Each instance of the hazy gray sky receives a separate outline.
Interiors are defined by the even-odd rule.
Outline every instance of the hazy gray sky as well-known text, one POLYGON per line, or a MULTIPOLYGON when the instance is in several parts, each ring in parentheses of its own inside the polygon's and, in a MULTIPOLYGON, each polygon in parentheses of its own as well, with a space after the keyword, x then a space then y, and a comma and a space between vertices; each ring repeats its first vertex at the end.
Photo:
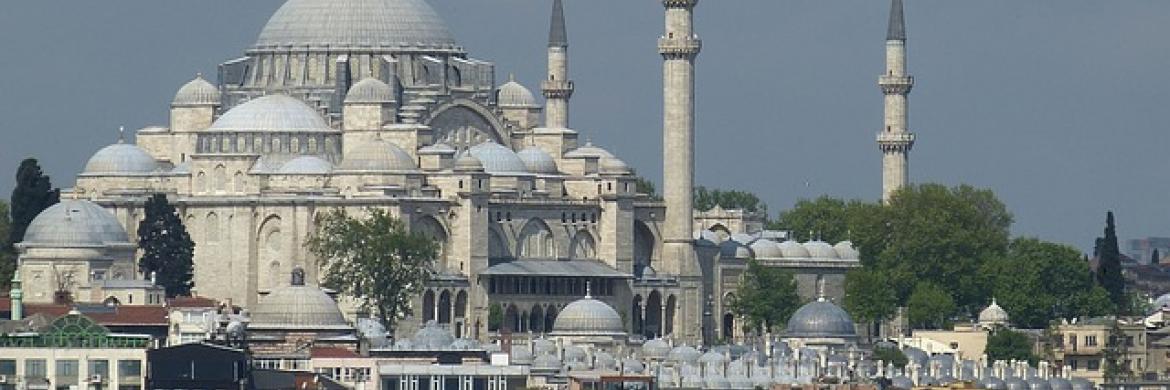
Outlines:
MULTIPOLYGON (((1166 170, 1170 87, 1170 2, 1162 0, 1101 1, 1097 0, 907 0, 910 71, 918 81, 911 98, 911 128, 920 138, 910 159, 913 182, 967 183, 995 190, 1016 216, 1015 232, 1088 248, 1103 226, 1105 209, 1116 211, 1121 238, 1170 234, 1170 170, 1166 170)), ((888 0, 703 0, 697 11, 697 30, 705 42, 698 73, 697 182, 711 187, 736 188, 757 192, 775 212, 789 207, 798 199, 822 194, 871 200, 880 197, 880 157, 873 138, 881 126, 882 95, 875 84, 882 67, 888 0)), ((0 175, 0 193, 9 194, 16 163, 25 156, 37 156, 58 185, 69 187, 91 153, 116 140, 116 129, 166 123, 168 104, 176 89, 199 71, 214 76, 217 63, 242 55, 281 0, 152 1, 11 1, 0 15, 0 175)), ((572 126, 658 182, 661 176, 661 77, 655 42, 662 29, 662 7, 655 0, 568 0, 567 7, 571 47, 571 74, 578 87, 572 103, 572 126)), ((542 0, 430 0, 471 55, 496 62, 499 80, 512 73, 534 90, 543 73, 549 2, 542 0)))

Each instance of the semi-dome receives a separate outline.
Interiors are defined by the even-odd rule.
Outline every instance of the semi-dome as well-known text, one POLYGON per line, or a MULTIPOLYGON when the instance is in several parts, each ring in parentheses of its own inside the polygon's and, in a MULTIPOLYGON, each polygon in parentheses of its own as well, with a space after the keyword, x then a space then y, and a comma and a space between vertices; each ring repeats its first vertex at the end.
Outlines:
POLYGON ((551 155, 536 147, 530 146, 520 151, 517 155, 523 162, 529 172, 540 174, 546 174, 551 175, 560 174, 555 161, 551 155))
POLYGON ((821 241, 811 241, 804 244, 805 247, 808 251, 811 257, 825 259, 833 259, 838 258, 836 250, 829 244, 821 241))
POLYGON ((498 88, 497 95, 497 103, 500 108, 530 108, 539 107, 534 94, 527 88, 515 80, 514 76, 510 76, 510 80, 498 88))
POLYGON ((455 49, 455 39, 435 10, 423 0, 290 0, 274 13, 260 34, 256 44, 257 49, 292 46, 339 48, 397 48, 416 47, 426 49, 455 49))
POLYGON ((126 231, 118 221, 117 216, 94 203, 83 200, 64 200, 46 209, 36 216, 27 228, 22 245, 46 247, 78 247, 107 246, 113 244, 132 244, 126 231))
POLYGON ((521 174, 528 174, 527 167, 522 159, 513 151, 509 148, 494 142, 488 141, 472 147, 467 151, 482 162, 485 171, 489 173, 510 175, 521 174))
POLYGON ((750 247, 758 258, 779 258, 783 257, 783 253, 779 245, 773 241, 766 239, 759 239, 752 243, 750 247))
POLYGON ((852 241, 843 241, 838 243, 833 247, 837 254, 839 259, 860 259, 860 254, 858 250, 854 248, 852 241))
POLYGON ((395 93, 392 87, 381 80, 374 78, 365 78, 351 86, 345 97, 344 103, 349 104, 373 104, 390 103, 396 101, 395 93))
POLYGON ((469 153, 464 153, 456 160, 454 170, 461 172, 484 172, 484 166, 479 159, 469 153))
POLYGON ((183 85, 177 92, 172 102, 172 106, 217 106, 221 103, 219 90, 216 86, 206 80, 199 73, 196 78, 183 85))
POLYGON ((806 258, 810 257, 810 253, 804 246, 797 242, 792 240, 788 240, 778 244, 785 258, 806 258))
POLYGON ((304 271, 297 267, 292 273, 291 283, 287 286, 277 288, 262 298, 251 312, 251 328, 257 328, 332 330, 347 330, 352 329, 345 320, 335 300, 318 287, 306 285, 304 271))
POLYGON ((616 157, 610 157, 606 158, 599 159, 600 172, 607 174, 614 174, 619 175, 628 174, 632 172, 631 168, 622 160, 616 157))
POLYGON ((1007 324, 1010 320, 1009 314, 1003 308, 999 306, 993 297, 991 304, 980 312, 978 316, 978 321, 980 325, 988 326, 1001 325, 1007 324))
POLYGON ((138 146, 119 142, 102 148, 89 159, 84 170, 84 174, 136 174, 153 173, 159 169, 159 164, 150 154, 138 146))
POLYGON ((212 124, 208 131, 253 132, 331 132, 336 130, 331 129, 325 120, 316 110, 300 100, 287 95, 275 94, 260 97, 239 105, 229 110, 212 124))
POLYGON ((316 156, 301 156, 284 163, 276 172, 282 174, 317 175, 330 173, 334 166, 328 161, 316 156))
POLYGON ((436 322, 432 320, 427 322, 424 326, 415 333, 411 340, 415 349, 424 350, 439 350, 452 349, 451 346, 456 340, 450 332, 443 328, 436 322))
POLYGON ((583 298, 575 301, 566 306, 557 316, 551 334, 556 335, 625 335, 623 322, 621 317, 613 307, 588 295, 583 298))
POLYGON ((822 298, 801 307, 790 317, 786 330, 787 336, 791 337, 814 338, 852 338, 856 336, 854 323, 848 313, 836 305, 822 298))
POLYGON ((702 354, 698 350, 693 347, 685 345, 677 346, 671 350, 668 356, 668 360, 677 363, 693 363, 698 361, 702 354))
POLYGON ((361 144, 345 154, 340 169, 350 171, 409 172, 418 170, 413 157, 402 149, 390 142, 379 140, 373 140, 361 144))

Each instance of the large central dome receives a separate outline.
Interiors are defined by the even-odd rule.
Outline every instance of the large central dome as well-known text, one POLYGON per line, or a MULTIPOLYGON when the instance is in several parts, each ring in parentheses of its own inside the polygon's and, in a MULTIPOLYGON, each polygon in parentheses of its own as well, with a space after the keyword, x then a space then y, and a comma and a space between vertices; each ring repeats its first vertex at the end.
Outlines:
POLYGON ((432 7, 423 0, 288 0, 271 18, 260 34, 256 47, 261 49, 288 46, 314 46, 336 48, 392 48, 415 47, 430 49, 450 49, 455 47, 455 40, 445 24, 432 7))

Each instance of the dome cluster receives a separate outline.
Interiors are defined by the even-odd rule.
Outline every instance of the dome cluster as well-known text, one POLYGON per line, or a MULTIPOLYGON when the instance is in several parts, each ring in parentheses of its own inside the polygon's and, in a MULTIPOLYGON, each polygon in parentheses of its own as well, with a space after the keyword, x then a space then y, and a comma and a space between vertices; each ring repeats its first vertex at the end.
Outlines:
POLYGON ((860 258, 860 254, 849 241, 843 241, 835 245, 831 245, 821 241, 812 241, 801 243, 790 240, 777 243, 767 238, 757 238, 751 235, 743 234, 735 234, 725 240, 721 239, 718 234, 707 230, 696 231, 694 237, 702 244, 719 246, 721 257, 728 259, 734 258, 739 259, 756 258, 763 259, 805 259, 856 260, 860 258))

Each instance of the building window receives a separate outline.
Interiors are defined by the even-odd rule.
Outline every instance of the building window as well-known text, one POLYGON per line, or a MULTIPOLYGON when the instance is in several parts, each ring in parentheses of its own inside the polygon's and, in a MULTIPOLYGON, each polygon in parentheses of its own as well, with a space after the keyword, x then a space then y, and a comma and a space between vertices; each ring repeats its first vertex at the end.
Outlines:
POLYGON ((1097 340, 1096 336, 1085 336, 1085 341, 1084 345, 1087 346, 1097 346, 1097 340))
POLYGON ((0 375, 11 376, 16 376, 16 369, 17 365, 16 360, 10 359, 0 359, 0 375))
POLYGON ((109 360, 88 360, 88 375, 92 377, 100 375, 103 378, 109 378, 109 360))
POLYGON ((46 378, 47 374, 47 362, 43 359, 27 359, 25 362, 25 378, 46 378))
POLYGON ((1073 359, 1074 360, 1069 360, 1069 366, 1071 370, 1075 371, 1078 369, 1077 360, 1073 359))
POLYGON ((1097 360, 1088 360, 1087 363, 1087 367, 1088 371, 1098 371, 1100 362, 1097 360))

